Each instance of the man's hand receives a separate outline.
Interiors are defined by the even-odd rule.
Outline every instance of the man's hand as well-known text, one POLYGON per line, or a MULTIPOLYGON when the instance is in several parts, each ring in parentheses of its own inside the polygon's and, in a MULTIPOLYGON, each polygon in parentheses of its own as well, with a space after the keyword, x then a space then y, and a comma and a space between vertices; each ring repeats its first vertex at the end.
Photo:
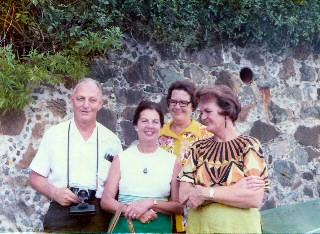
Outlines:
POLYGON ((64 206, 68 206, 72 203, 79 203, 79 201, 78 196, 73 193, 72 191, 65 187, 63 188, 58 188, 54 187, 52 189, 50 197, 61 205, 64 206))

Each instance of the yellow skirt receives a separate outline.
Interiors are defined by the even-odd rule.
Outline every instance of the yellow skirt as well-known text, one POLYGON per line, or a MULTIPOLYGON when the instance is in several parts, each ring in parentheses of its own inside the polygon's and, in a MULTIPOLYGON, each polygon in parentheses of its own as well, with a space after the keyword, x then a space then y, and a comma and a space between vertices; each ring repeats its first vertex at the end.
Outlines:
POLYGON ((244 209, 228 206, 217 203, 213 203, 206 205, 202 206, 196 209, 190 209, 188 217, 187 228, 187 233, 261 233, 261 222, 260 224, 261 217, 259 212, 257 208, 244 209))

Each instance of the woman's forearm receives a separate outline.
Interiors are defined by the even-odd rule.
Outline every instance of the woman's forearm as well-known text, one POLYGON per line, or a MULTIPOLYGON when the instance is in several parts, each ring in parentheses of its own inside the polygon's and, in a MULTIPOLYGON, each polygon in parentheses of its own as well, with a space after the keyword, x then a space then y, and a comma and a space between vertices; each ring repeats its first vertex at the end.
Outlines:
POLYGON ((180 182, 179 193, 179 203, 181 204, 185 204, 187 201, 189 197, 190 192, 193 190, 194 190, 194 186, 190 183, 184 182, 180 182))
POLYGON ((122 205, 123 204, 113 198, 111 197, 107 198, 101 199, 100 203, 103 210, 107 211, 107 212, 115 214, 117 211, 122 205))
POLYGON ((264 188, 260 188, 259 190, 252 190, 248 189, 238 188, 234 186, 222 186, 220 187, 215 187, 214 190, 215 190, 213 199, 212 200, 219 203, 223 204, 240 208, 258 208, 261 206, 264 194, 264 188))
POLYGON ((205 205, 211 202, 215 202, 223 204, 240 208, 257 208, 261 205, 264 193, 264 188, 257 189, 253 189, 255 190, 244 188, 240 188, 234 185, 230 186, 216 186, 211 188, 209 187, 204 187, 197 184, 192 191, 187 195, 185 196, 184 200, 180 201, 192 208, 196 208, 202 205, 205 205), (211 197, 210 194, 210 190, 214 190, 211 193, 211 197))
POLYGON ((152 207, 153 210, 160 213, 168 215, 181 214, 182 214, 183 210, 183 207, 179 202, 175 201, 157 201, 157 205, 154 204, 152 207))

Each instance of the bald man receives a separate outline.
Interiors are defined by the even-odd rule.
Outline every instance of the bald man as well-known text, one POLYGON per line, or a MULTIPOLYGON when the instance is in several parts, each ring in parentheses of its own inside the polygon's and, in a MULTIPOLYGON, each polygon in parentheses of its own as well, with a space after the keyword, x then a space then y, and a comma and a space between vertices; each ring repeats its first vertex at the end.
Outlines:
POLYGON ((103 105, 102 90, 100 83, 90 78, 84 78, 76 85, 70 98, 74 111, 74 116, 72 119, 52 127, 46 131, 40 145, 36 155, 30 166, 31 172, 29 179, 32 187, 37 191, 52 200, 49 209, 44 218, 44 232, 106 232, 108 225, 111 216, 103 211, 100 206, 100 200, 112 160, 122 149, 121 143, 118 137, 112 132, 96 121, 97 113, 103 105), (85 201, 91 204, 90 210, 85 204, 80 209, 76 205, 83 202, 80 192, 87 196, 85 201))

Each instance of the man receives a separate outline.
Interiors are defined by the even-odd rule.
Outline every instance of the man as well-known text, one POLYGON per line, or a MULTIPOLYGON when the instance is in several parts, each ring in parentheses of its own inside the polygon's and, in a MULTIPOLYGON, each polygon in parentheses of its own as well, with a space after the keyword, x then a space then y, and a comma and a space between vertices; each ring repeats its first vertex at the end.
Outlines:
POLYGON ((44 220, 44 232, 106 232, 110 216, 103 212, 100 207, 99 203, 108 174, 113 157, 122 151, 121 143, 118 137, 112 132, 96 121, 96 115, 103 105, 101 84, 89 78, 83 78, 76 86, 70 98, 74 111, 74 118, 50 128, 44 135, 37 153, 30 166, 31 171, 30 178, 30 183, 33 188, 40 193, 52 199, 49 209, 44 220), (70 204, 72 208, 78 203, 82 203, 80 194, 76 195, 71 189, 89 192, 95 192, 95 198, 89 199, 91 204, 93 204, 96 210, 96 214, 88 214, 84 207, 75 211, 81 211, 80 214, 74 215, 70 210, 70 204))

